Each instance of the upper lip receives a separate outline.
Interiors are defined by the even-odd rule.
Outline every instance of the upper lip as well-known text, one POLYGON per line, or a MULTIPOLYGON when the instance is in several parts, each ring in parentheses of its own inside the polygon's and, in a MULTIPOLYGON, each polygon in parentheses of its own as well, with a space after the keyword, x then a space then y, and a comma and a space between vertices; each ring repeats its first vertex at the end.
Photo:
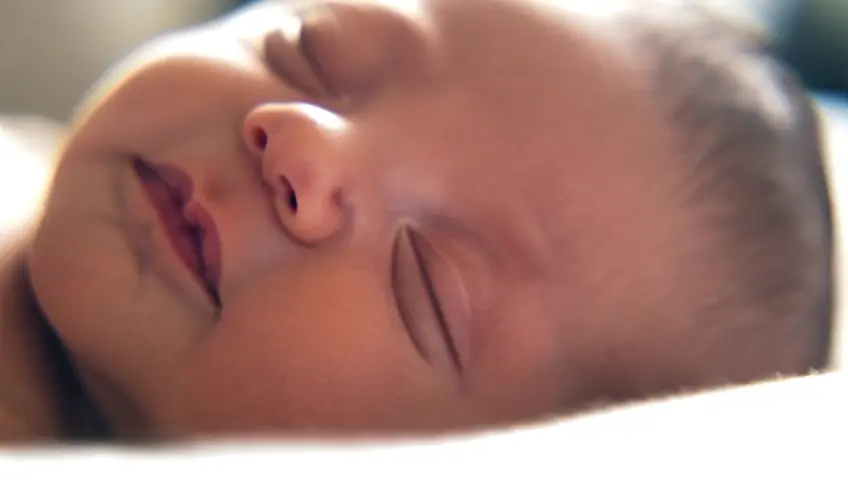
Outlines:
POLYGON ((193 191, 193 182, 186 173, 175 167, 160 165, 153 165, 140 159, 135 159, 133 165, 144 190, 154 207, 161 223, 174 249, 187 268, 191 271, 204 288, 215 305, 220 307, 220 299, 218 291, 221 269, 220 241, 214 220, 200 204, 191 200, 193 191))

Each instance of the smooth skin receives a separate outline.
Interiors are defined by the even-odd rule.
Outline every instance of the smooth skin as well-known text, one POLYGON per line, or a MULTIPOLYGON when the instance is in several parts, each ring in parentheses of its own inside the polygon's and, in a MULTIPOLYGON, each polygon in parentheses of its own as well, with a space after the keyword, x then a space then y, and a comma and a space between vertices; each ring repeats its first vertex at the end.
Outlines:
POLYGON ((763 367, 723 353, 724 346, 691 348, 702 336, 685 321, 693 272, 684 267, 700 256, 697 231, 681 205, 685 196, 670 135, 648 90, 637 52, 630 51, 614 19, 615 3, 602 13, 579 2, 554 4, 503 0, 423 0, 419 2, 327 2, 294 10, 274 2, 148 44, 110 73, 84 105, 62 155, 30 259, 33 284, 42 307, 71 354, 93 396, 119 434, 164 437, 225 433, 371 433, 444 431, 524 421, 666 390, 751 379, 763 367), (221 250, 217 305, 179 260, 133 167, 135 161, 183 170, 194 186, 191 200, 214 219, 221 250))

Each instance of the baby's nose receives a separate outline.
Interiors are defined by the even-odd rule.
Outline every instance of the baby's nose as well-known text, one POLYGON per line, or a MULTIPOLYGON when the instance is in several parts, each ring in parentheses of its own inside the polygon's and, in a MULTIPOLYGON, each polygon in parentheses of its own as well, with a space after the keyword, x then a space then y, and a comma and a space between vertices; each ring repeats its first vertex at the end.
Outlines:
POLYGON ((281 223, 295 239, 306 244, 315 244, 332 237, 344 227, 345 217, 342 202, 342 174, 338 149, 338 140, 346 128, 345 120, 329 111, 312 105, 298 104, 270 104, 257 107, 248 114, 244 122, 243 131, 244 140, 249 150, 260 160, 264 181, 272 193, 276 211, 281 223))

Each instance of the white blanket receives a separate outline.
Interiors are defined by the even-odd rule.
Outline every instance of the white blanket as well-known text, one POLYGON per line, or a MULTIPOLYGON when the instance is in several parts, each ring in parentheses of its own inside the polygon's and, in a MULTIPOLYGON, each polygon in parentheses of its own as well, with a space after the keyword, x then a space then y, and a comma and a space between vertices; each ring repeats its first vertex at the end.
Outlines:
MULTIPOLYGON (((829 173, 832 191, 837 241, 838 278, 843 279, 848 278, 848 228, 848 101, 834 102, 821 102, 824 141, 827 148, 829 173)), ((845 300, 848 296, 848 282, 842 281, 838 283, 837 306, 837 330, 834 339, 834 364, 842 368, 848 364, 848 322, 844 319, 847 313, 845 300)))

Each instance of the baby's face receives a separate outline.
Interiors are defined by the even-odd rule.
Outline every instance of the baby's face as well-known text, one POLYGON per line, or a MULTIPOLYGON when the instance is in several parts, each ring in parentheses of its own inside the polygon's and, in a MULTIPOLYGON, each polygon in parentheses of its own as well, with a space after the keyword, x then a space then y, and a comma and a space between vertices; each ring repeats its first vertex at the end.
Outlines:
POLYGON ((665 378, 659 365, 670 357, 683 372, 690 361, 679 338, 675 268, 688 244, 671 167, 675 157, 642 81, 638 64, 607 20, 575 2, 582 11, 523 1, 427 0, 386 4, 373 2, 312 4, 296 12, 274 2, 154 43, 134 54, 91 94, 63 154, 31 260, 34 284, 43 308, 70 351, 93 395, 120 429, 166 435, 202 432, 295 431, 421 431, 489 425, 574 409, 609 396, 636 394, 680 379, 665 378))

